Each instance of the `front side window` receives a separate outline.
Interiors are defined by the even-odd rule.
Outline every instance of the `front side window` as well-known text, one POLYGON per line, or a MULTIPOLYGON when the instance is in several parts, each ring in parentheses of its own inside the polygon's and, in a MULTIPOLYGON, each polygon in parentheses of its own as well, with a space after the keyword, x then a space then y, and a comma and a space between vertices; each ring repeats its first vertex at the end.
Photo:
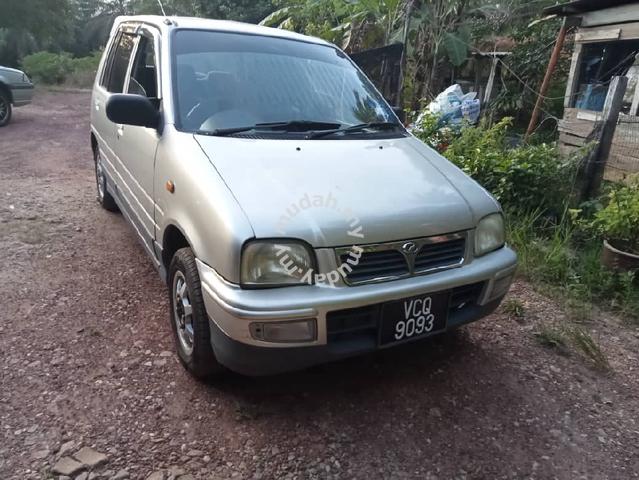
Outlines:
POLYGON ((109 67, 107 86, 107 90, 112 93, 122 93, 129 62, 135 41, 135 36, 127 33, 121 33, 118 43, 114 51, 113 58, 109 67))
POLYGON ((157 98, 157 79, 154 43, 152 38, 145 35, 140 37, 136 55, 132 68, 127 91, 128 93, 142 95, 151 98, 157 98))
POLYGON ((173 38, 172 51, 178 128, 187 131, 229 129, 252 125, 285 122, 312 123, 344 128, 365 123, 397 123, 396 118, 390 108, 367 79, 344 54, 333 47, 272 37, 220 32, 192 30, 178 30, 173 38))

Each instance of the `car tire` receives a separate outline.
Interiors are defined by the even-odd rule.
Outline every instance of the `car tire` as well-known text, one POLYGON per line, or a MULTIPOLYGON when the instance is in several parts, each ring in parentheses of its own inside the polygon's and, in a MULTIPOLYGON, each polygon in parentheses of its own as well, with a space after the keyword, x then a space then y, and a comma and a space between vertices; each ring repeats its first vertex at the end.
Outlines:
POLYGON ((201 284, 193 252, 190 248, 182 248, 175 253, 170 264, 168 281, 170 308, 171 326, 179 359, 188 371, 198 378, 204 380, 218 377, 225 372, 225 368, 217 362, 211 343, 209 321, 202 295, 201 284))
POLYGON ((104 172, 104 167, 100 153, 98 148, 94 148, 94 158, 96 179, 97 195, 97 200, 104 209, 111 212, 118 212, 119 209, 114 199, 107 189, 107 178, 104 172))
POLYGON ((12 106, 9 97, 6 92, 0 90, 0 127, 6 126, 10 122, 12 114, 12 106))

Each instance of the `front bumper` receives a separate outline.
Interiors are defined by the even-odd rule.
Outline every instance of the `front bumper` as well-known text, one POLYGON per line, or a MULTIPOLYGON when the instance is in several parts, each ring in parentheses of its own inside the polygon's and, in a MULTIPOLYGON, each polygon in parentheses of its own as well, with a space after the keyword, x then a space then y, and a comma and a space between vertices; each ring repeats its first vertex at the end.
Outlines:
POLYGON ((218 361, 232 370, 249 375, 263 375, 304 368, 313 365, 373 351, 379 348, 374 335, 368 335, 362 330, 361 335, 341 335, 331 324, 331 318, 348 313, 342 311, 373 306, 390 301, 427 293, 456 289, 473 285, 474 298, 458 310, 449 311, 447 330, 477 320, 491 313, 499 304, 509 287, 516 269, 516 254, 505 247, 475 260, 465 266, 440 272, 393 281, 350 287, 337 287, 310 285, 273 289, 245 290, 223 279, 213 269, 198 260, 203 297, 210 320, 212 345, 218 361), (310 318, 317 319, 317 337, 315 341, 300 343, 272 343, 254 339, 250 334, 249 325, 253 322, 266 322, 310 318))

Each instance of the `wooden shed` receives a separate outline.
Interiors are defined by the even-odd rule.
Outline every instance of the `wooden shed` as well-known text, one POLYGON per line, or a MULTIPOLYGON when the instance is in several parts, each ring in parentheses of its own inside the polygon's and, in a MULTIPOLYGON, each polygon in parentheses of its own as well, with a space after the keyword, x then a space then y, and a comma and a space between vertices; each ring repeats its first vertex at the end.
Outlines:
POLYGON ((604 178, 613 181, 623 180, 630 174, 639 172, 639 0, 578 0, 544 9, 546 14, 564 16, 569 27, 575 27, 575 42, 565 96, 563 119, 559 122, 560 148, 565 152, 569 152, 593 140, 596 123, 601 120, 601 115, 612 78, 616 76, 626 76, 628 80, 619 117, 607 158, 600 158, 599 161, 605 161, 604 178))

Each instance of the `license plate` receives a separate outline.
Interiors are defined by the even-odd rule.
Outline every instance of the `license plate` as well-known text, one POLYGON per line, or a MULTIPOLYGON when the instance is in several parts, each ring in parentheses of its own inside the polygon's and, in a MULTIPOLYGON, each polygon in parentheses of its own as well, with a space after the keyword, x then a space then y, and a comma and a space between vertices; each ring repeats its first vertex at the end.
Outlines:
POLYGON ((380 344, 385 345, 417 338, 426 337, 434 333, 445 330, 449 306, 450 292, 442 292, 431 294, 426 294, 388 303, 382 306, 380 344))

